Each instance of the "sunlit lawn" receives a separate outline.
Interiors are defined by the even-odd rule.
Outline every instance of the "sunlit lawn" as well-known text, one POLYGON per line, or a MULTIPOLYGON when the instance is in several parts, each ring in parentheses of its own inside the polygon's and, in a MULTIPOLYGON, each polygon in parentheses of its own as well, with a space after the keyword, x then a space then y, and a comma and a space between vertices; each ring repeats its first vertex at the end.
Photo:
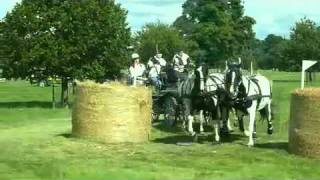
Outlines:
MULTIPOLYGON (((287 135, 290 92, 299 86, 299 74, 264 71, 262 73, 274 80, 296 80, 291 82, 279 81, 273 81, 273 100, 275 133, 272 137, 266 134, 267 127, 266 122, 258 121, 258 138, 256 147, 250 149, 245 145, 248 139, 236 131, 220 145, 211 145, 212 137, 200 139, 200 143, 189 146, 177 146, 176 142, 188 139, 179 129, 166 129, 160 124, 154 127, 152 133, 152 141, 147 144, 134 145, 130 144, 114 145, 106 145, 99 143, 76 139, 70 137, 71 125, 71 113, 69 109, 51 109, 51 87, 42 88, 33 86, 23 81, 0 83, 0 180, 11 179, 320 179, 320 160, 309 159, 289 154, 287 150, 287 135)), ((312 85, 320 87, 320 82, 312 85)))

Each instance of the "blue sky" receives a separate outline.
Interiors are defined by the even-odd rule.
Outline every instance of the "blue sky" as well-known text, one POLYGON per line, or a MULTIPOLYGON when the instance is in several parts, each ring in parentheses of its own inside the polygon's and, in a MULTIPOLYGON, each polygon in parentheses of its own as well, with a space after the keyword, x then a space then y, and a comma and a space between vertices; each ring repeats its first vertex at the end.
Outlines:
MULTIPOLYGON (((320 25, 320 0, 245 0, 245 14, 256 18, 257 23, 254 28, 258 38, 262 39, 271 33, 283 36, 288 37, 291 28, 296 21, 306 16, 320 25)), ((172 23, 182 12, 181 6, 185 0, 115 0, 129 11, 128 21, 133 30, 139 30, 145 23, 159 20, 166 23, 172 23)), ((12 9, 15 3, 20 2, 20 0, 1 0, 0 7, 0 18, 4 17, 6 13, 12 9)))

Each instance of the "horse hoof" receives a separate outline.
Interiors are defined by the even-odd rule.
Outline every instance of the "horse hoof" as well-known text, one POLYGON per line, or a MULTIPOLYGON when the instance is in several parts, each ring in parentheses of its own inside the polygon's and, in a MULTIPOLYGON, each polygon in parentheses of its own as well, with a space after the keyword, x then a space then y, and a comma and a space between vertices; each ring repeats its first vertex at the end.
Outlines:
POLYGON ((251 136, 250 135, 249 131, 244 131, 244 135, 247 137, 251 136))
POLYGON ((221 139, 220 136, 219 137, 215 137, 215 141, 218 142, 220 142, 221 139))
POLYGON ((250 148, 254 146, 254 143, 249 143, 246 145, 250 148))
POLYGON ((268 129, 268 134, 271 135, 273 134, 273 129, 271 128, 272 129, 268 129))
POLYGON ((191 136, 195 136, 197 134, 193 131, 188 131, 191 136))

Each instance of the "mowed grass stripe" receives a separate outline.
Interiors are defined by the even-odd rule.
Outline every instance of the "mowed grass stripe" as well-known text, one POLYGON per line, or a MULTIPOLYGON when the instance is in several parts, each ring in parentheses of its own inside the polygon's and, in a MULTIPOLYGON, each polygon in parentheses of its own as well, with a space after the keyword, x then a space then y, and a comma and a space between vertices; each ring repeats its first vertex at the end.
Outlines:
MULTIPOLYGON (((275 134, 269 137, 266 133, 266 122, 258 121, 258 137, 257 146, 253 148, 246 147, 247 139, 236 130, 230 138, 220 145, 212 145, 211 141, 213 137, 200 139, 200 143, 187 147, 182 147, 175 144, 178 140, 188 139, 185 134, 174 129, 166 129, 161 125, 155 126, 152 131, 152 142, 145 144, 137 144, 106 145, 70 137, 71 125, 71 113, 69 109, 59 109, 53 110, 47 107, 43 107, 38 104, 31 106, 27 106, 29 102, 51 102, 51 89, 31 86, 27 82, 17 81, 0 84, 0 92, 7 95, 0 97, 0 102, 4 103, 0 108, 0 179, 320 179, 320 161, 291 155, 287 151, 287 130, 290 99, 290 92, 294 89, 299 87, 299 82, 274 82, 273 89, 273 99, 275 134), (21 103, 16 106, 5 106, 9 102, 26 102, 26 104, 21 103)), ((265 74, 272 79, 287 80, 299 80, 300 73, 288 73, 264 71, 259 73, 265 74)), ((320 86, 318 82, 312 86, 320 86)))

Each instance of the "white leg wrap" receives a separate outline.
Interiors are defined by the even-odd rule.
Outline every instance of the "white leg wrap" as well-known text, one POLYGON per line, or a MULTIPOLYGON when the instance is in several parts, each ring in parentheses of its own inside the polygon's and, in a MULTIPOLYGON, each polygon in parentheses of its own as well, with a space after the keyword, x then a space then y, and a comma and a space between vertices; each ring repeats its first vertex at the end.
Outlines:
POLYGON ((220 126, 219 127, 220 122, 216 120, 213 121, 213 122, 215 134, 215 140, 216 142, 220 142, 220 136, 219 132, 220 126))
POLYGON ((201 110, 200 113, 200 133, 203 133, 204 132, 204 128, 203 127, 204 121, 203 110, 201 110))
POLYGON ((188 130, 190 134, 191 132, 192 136, 194 134, 193 125, 193 120, 194 120, 193 116, 188 116, 188 130))

